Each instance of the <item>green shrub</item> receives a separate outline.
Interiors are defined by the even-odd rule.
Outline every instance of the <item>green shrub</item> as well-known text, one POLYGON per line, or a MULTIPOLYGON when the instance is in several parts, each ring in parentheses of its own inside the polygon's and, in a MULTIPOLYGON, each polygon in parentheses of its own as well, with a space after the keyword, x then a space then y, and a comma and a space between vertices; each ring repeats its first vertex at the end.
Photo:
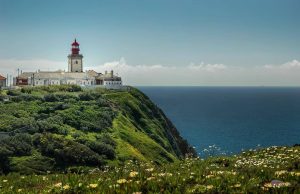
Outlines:
POLYGON ((34 90, 37 91, 45 91, 51 93, 58 92, 62 91, 60 92, 78 92, 82 91, 82 88, 80 86, 76 85, 54 85, 52 86, 42 86, 34 87, 34 90))
POLYGON ((98 98, 96 103, 98 103, 96 104, 100 107, 108 107, 109 106, 109 102, 103 98, 98 98))
POLYGON ((96 137, 97 141, 104 142, 102 143, 107 144, 113 147, 114 149, 117 145, 116 143, 112 138, 112 137, 107 134, 103 134, 102 136, 96 137))
POLYGON ((91 141, 86 143, 89 148, 100 155, 104 155, 109 159, 111 160, 115 158, 116 155, 115 152, 114 148, 111 145, 103 143, 104 142, 99 142, 91 141))
POLYGON ((80 100, 84 101, 95 100, 95 96, 91 95, 93 94, 89 92, 85 92, 80 94, 79 95, 80 100))
POLYGON ((17 134, 14 136, 9 136, 1 140, 0 143, 1 151, 0 155, 3 157, 14 156, 21 156, 30 155, 32 150, 32 140, 30 135, 25 133, 21 133, 23 134, 17 134))
POLYGON ((74 92, 78 92, 82 91, 82 88, 80 86, 76 85, 71 85, 68 87, 66 87, 66 90, 60 90, 63 91, 74 92))
POLYGON ((25 87, 21 88, 21 92, 24 93, 31 94, 33 90, 33 87, 29 86, 30 87, 25 87))
POLYGON ((15 96, 10 99, 14 102, 29 101, 44 100, 40 97, 28 94, 20 94, 19 96, 15 96))
POLYGON ((60 100, 60 98, 55 94, 51 94, 53 93, 49 94, 48 94, 44 96, 44 100, 47 102, 55 102, 60 100))
POLYGON ((47 102, 52 102, 63 101, 73 99, 78 100, 78 97, 74 95, 69 94, 53 93, 49 93, 51 94, 47 94, 44 96, 44 100, 47 102))
POLYGON ((2 94, 0 94, 0 102, 5 100, 6 96, 2 94))
POLYGON ((17 96, 21 94, 20 90, 8 90, 7 95, 12 96, 17 96))
POLYGON ((55 133, 59 132, 60 126, 63 125, 63 119, 60 117, 56 115, 56 116, 49 117, 44 120, 41 120, 37 122, 39 129, 40 132, 51 132, 55 133))
POLYGON ((97 165, 99 166, 104 164, 103 158, 98 154, 93 151, 88 147, 84 145, 78 143, 61 137, 55 137, 49 134, 44 135, 38 134, 34 136, 34 143, 40 150, 42 154, 46 156, 55 158, 56 163, 62 166, 68 166, 76 164, 83 165, 97 165))
POLYGON ((85 101, 95 100, 99 98, 101 98, 101 94, 97 92, 91 91, 86 91, 80 94, 79 95, 80 100, 85 101))
POLYGON ((18 117, 12 121, 11 122, 11 126, 10 124, 11 129, 16 131, 17 132, 28 132, 32 133, 37 132, 39 128, 38 127, 37 123, 35 119, 31 117, 20 117, 18 116, 22 116, 17 112, 16 113, 14 116, 18 117))

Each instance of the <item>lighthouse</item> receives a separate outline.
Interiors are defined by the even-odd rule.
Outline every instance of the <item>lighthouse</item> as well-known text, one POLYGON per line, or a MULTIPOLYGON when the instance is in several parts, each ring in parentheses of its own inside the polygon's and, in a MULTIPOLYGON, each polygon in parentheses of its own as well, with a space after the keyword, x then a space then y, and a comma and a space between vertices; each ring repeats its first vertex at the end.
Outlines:
POLYGON ((72 54, 68 55, 68 71, 71 72, 83 72, 83 65, 82 61, 83 55, 79 54, 80 49, 79 48, 79 44, 76 39, 75 39, 71 46, 72 46, 71 51, 71 53, 72 54))
MULTIPOLYGON (((38 86, 61 85, 70 85, 68 84, 83 86, 92 86, 96 85, 101 86, 105 88, 112 89, 122 89, 122 81, 121 77, 115 75, 112 69, 110 73, 105 72, 105 74, 99 73, 93 70, 89 70, 83 73, 83 60, 82 62, 83 57, 80 53, 79 43, 75 39, 71 46, 71 52, 68 56, 68 73, 63 70, 53 71, 40 71, 40 70, 33 72, 23 72, 17 77, 14 78, 14 85, 19 86, 38 86)), ((1 87, 1 74, 0 76, 0 89, 1 87)))

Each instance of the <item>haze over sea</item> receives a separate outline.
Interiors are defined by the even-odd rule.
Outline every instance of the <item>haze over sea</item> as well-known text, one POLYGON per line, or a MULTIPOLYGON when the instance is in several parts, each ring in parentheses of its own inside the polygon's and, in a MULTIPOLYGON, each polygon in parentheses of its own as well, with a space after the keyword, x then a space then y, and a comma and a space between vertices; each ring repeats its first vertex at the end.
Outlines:
POLYGON ((211 145, 215 145, 228 154, 237 153, 244 149, 253 149, 260 145, 261 147, 287 145, 293 145, 300 142, 300 88, 292 87, 137 87, 147 95, 162 109, 175 125, 185 139, 197 149, 198 153, 204 154, 203 150, 211 145))

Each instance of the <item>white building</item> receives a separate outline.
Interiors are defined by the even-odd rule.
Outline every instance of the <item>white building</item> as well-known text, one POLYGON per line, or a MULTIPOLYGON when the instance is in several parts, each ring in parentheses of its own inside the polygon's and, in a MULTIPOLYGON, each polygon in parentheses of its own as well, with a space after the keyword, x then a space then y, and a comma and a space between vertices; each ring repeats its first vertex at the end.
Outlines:
POLYGON ((0 88, 5 87, 6 87, 6 78, 5 77, 0 75, 0 88))
POLYGON ((96 71, 90 70, 83 73, 83 55, 80 54, 79 44, 76 40, 72 44, 72 50, 71 48, 72 53, 68 57, 68 72, 62 71, 48 71, 26 72, 22 73, 17 77, 16 77, 14 81, 15 85, 20 86, 30 85, 31 86, 57 85, 72 84, 83 86, 101 86, 112 89, 120 89, 122 86, 122 82, 121 77, 114 75, 112 70, 110 73, 105 72, 105 74, 94 72, 96 71))
POLYGON ((96 85, 102 85, 106 87, 106 88, 117 89, 122 87, 122 82, 121 77, 115 76, 113 72, 113 70, 109 73, 108 74, 106 70, 105 73, 106 74, 97 74, 99 75, 95 77, 96 81, 96 85))
POLYGON ((33 73, 31 79, 34 81, 30 84, 35 86, 44 85, 56 85, 73 84, 83 86, 90 86, 95 84, 95 77, 92 76, 88 74, 88 72, 75 73, 71 72, 66 72, 63 71, 59 72, 43 72, 33 73))

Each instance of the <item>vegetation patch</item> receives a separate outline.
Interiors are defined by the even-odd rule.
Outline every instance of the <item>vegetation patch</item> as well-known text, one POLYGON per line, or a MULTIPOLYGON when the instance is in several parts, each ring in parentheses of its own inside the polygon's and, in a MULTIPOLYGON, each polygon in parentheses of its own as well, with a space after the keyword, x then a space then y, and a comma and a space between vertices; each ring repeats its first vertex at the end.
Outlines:
POLYGON ((43 174, 48 171, 65 172, 71 169, 74 171, 96 167, 102 168, 106 165, 119 165, 131 159, 143 161, 154 161, 158 164, 173 162, 184 157, 188 150, 193 152, 192 148, 182 139, 177 131, 159 109, 143 94, 132 87, 127 91, 101 89, 103 88, 85 89, 75 85, 24 87, 20 89, 1 91, 0 106, 0 131, 1 135, 0 142, 0 172, 6 174, 12 172, 18 172, 22 174, 28 174, 32 173, 43 174))

